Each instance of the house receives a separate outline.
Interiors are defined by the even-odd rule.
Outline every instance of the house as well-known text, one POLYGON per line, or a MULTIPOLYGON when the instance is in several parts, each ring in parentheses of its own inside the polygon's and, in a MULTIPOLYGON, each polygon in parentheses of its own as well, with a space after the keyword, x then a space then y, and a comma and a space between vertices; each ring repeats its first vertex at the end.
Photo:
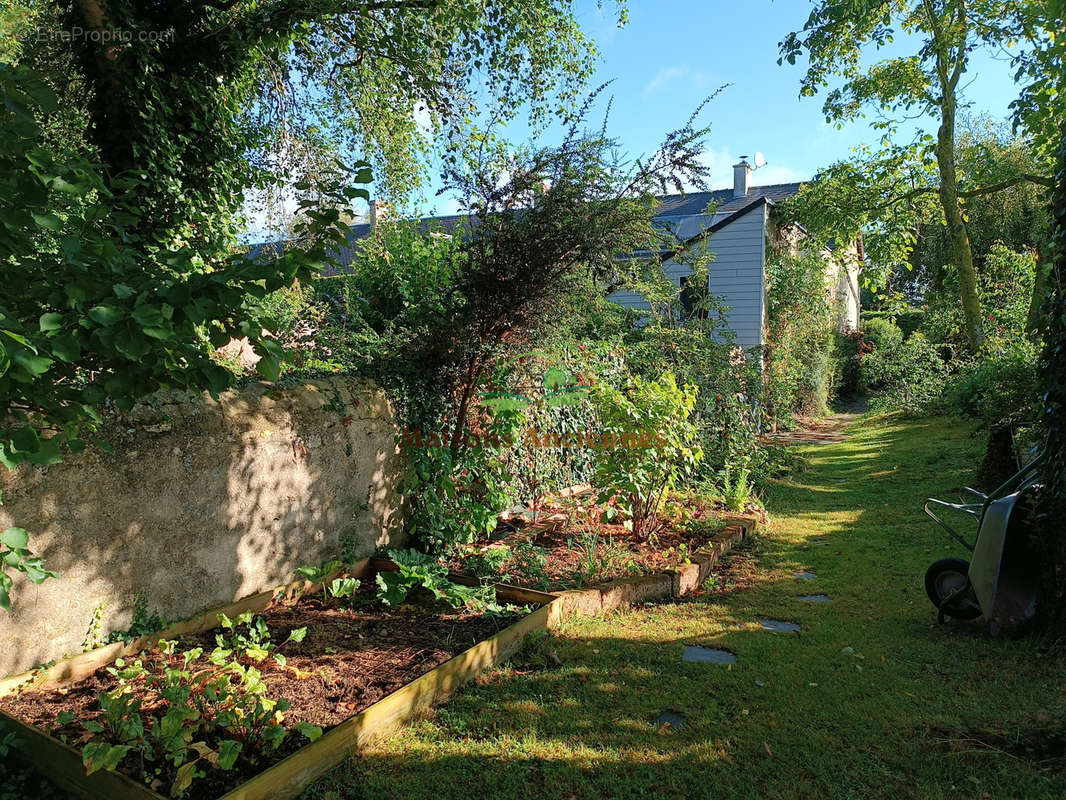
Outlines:
MULTIPOLYGON (((682 250, 704 245, 713 254, 708 277, 710 294, 721 297, 728 308, 727 321, 735 335, 737 344, 745 348, 763 346, 766 320, 766 266, 775 249, 802 249, 803 230, 783 228, 776 219, 775 205, 799 192, 800 183, 751 186, 752 168, 744 158, 734 166, 734 186, 730 189, 662 197, 656 216, 657 222, 669 227, 682 243, 682 250)), ((859 325, 859 260, 851 249, 825 253, 827 288, 838 314, 837 325, 840 330, 856 330, 859 325)), ((664 261, 664 270, 684 295, 684 282, 693 269, 681 258, 664 261)), ((608 298, 629 308, 648 309, 645 298, 632 291, 617 291, 608 298)))
MULTIPOLYGON (((799 192, 800 183, 751 186, 752 168, 743 158, 734 168, 734 185, 732 189, 662 196, 655 222, 670 229, 681 243, 680 250, 705 246, 715 255, 709 266, 709 293, 721 297, 729 310, 726 321, 735 334, 737 344, 745 348, 764 345, 766 319, 767 261, 777 249, 802 249, 803 231, 793 226, 786 229, 777 220, 775 205, 799 192)), ((853 248, 825 253, 827 290, 838 311, 837 325, 842 331, 859 328, 859 263, 853 248)), ((346 243, 338 250, 336 261, 327 274, 343 273, 358 255, 358 242, 387 216, 387 206, 372 201, 369 222, 352 225, 346 243)), ((684 279, 693 272, 681 257, 664 261, 664 269, 685 297, 684 279)), ((633 291, 615 291, 608 299, 633 309, 649 308, 645 299, 633 291)), ((431 218, 434 228, 449 234, 468 219, 465 214, 431 218)), ((274 244, 252 248, 256 253, 274 244)))

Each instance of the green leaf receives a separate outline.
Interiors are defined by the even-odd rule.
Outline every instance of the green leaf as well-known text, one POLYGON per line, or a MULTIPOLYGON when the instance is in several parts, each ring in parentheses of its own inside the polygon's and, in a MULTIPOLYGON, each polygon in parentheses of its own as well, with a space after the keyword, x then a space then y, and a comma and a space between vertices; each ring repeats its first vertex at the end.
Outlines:
POLYGON ((303 735, 312 743, 322 736, 323 732, 322 728, 304 721, 300 721, 293 728, 303 735))
POLYGON ((45 213, 31 212, 32 217, 40 227, 54 231, 58 231, 62 229, 63 223, 61 219, 55 214, 46 212, 45 213))
POLYGON ((405 600, 411 587, 407 579, 397 572, 378 572, 376 578, 376 582, 379 587, 378 598, 391 607, 397 606, 405 600))
POLYGON ((268 354, 280 360, 285 357, 285 351, 282 346, 272 339, 266 338, 261 338, 256 343, 256 347, 261 348, 268 354))
POLYGON ((64 317, 62 314, 54 312, 42 314, 39 320, 39 324, 41 332, 49 332, 59 330, 62 328, 64 317))
POLYGON ((61 440, 59 436, 48 439, 42 439, 37 450, 27 455, 27 462, 45 466, 62 462, 62 458, 59 445, 61 440))
POLYGON ((86 745, 82 750, 83 762, 86 768, 86 774, 90 775, 99 770, 114 771, 118 765, 132 747, 127 745, 111 745, 99 742, 93 742, 86 745))
POLYGON ((40 442, 37 432, 31 427, 26 426, 15 430, 10 434, 9 440, 15 451, 23 453, 34 452, 38 449, 40 442))
POLYGON ((29 537, 28 533, 25 529, 16 527, 9 527, 0 534, 0 542, 6 546, 13 549, 24 549, 28 547, 29 537))
POLYGON ((81 196, 88 192, 90 187, 87 182, 77 181, 79 182, 71 182, 61 177, 55 177, 52 181, 52 187, 59 191, 75 196, 81 196))
POLYGON ((292 641, 298 643, 302 642, 306 636, 307 632, 307 627, 302 627, 291 631, 287 640, 285 641, 292 641))
POLYGON ((22 565, 23 570, 27 576, 33 583, 38 584, 49 578, 59 578, 58 574, 44 568, 44 562, 42 558, 25 559, 22 565))
POLYGON ((209 391, 216 395, 228 388, 232 380, 232 375, 229 371, 222 367, 214 364, 210 364, 203 367, 202 372, 207 383, 209 391))
POLYGON ((23 349, 15 351, 12 355, 12 361, 23 369, 34 378, 47 372, 54 360, 44 356, 36 355, 29 350, 23 349))
POLYGON ((151 346, 145 338, 126 331, 122 331, 116 339, 115 344, 116 349, 132 361, 138 361, 151 351, 151 346))
POLYGON ((132 313, 132 317, 137 323, 143 327, 160 327, 166 322, 165 318, 161 310, 155 306, 144 305, 135 307, 132 313))
POLYGON ((81 357, 81 347, 79 342, 76 337, 70 334, 62 334, 50 339, 50 344, 53 355, 65 363, 74 363, 81 357))
POLYGON ((24 337, 12 331, 8 330, 0 329, 0 333, 2 333, 36 353, 36 348, 24 337))
POLYGON ((222 740, 219 745, 219 758, 218 765, 220 769, 225 770, 232 769, 236 762, 242 747, 242 743, 232 740, 222 740))
POLYGON ((274 356, 267 354, 262 357, 257 364, 257 370, 266 380, 272 382, 277 381, 280 375, 280 365, 278 361, 274 356))
POLYGON ((88 311, 88 316, 94 321, 103 326, 112 326, 126 317, 124 308, 112 305, 100 305, 94 307, 88 311))

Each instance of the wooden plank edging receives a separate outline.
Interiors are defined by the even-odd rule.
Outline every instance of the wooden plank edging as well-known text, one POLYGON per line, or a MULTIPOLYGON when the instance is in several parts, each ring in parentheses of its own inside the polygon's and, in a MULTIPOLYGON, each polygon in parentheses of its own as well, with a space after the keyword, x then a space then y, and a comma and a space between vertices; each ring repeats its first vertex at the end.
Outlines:
POLYGON ((599 586, 586 589, 566 590, 556 593, 564 602, 564 611, 568 614, 598 615, 603 612, 650 600, 688 595, 700 588, 718 562, 732 546, 743 539, 757 524, 757 518, 746 516, 735 524, 727 525, 722 534, 695 551, 691 557, 690 562, 663 572, 612 581, 599 586))
MULTIPOLYGON (((493 636, 460 653, 331 729, 328 733, 230 791, 218 800, 292 800, 312 781, 370 743, 389 736, 430 707, 448 698, 458 687, 481 672, 498 664, 518 650, 529 633, 553 628, 564 612, 563 600, 553 595, 499 584, 496 595, 503 601, 523 604, 540 603, 541 607, 493 636)), ((298 581, 206 611, 128 644, 117 643, 72 656, 59 663, 6 679, 0 685, 0 697, 28 684, 34 690, 76 681, 119 658, 154 645, 158 640, 216 628, 218 612, 233 616, 248 610, 263 611, 274 599, 314 588, 317 584, 298 581)), ((40 772, 68 791, 91 800, 165 800, 160 794, 121 773, 102 771, 86 776, 80 751, 0 710, 0 731, 14 731, 20 749, 40 772)), ((391 562, 366 559, 353 566, 352 573, 361 577, 378 566, 396 568, 391 562)))
MULTIPOLYGON (((222 612, 233 618, 246 611, 260 612, 277 599, 284 598, 290 599, 298 593, 311 592, 340 573, 340 568, 328 574, 322 583, 299 580, 201 611, 183 620, 174 622, 156 633, 143 636, 128 643, 116 642, 81 653, 69 655, 52 664, 41 665, 26 672, 0 679, 0 698, 20 689, 43 689, 82 679, 117 659, 133 655, 152 647, 161 639, 170 639, 186 635, 193 635, 218 627, 218 615, 222 612)), ((349 574, 355 577, 363 577, 370 567, 370 559, 363 559, 353 564, 349 574)))
POLYGON ((358 752, 367 745, 388 736, 433 705, 444 700, 469 679, 504 660, 520 648, 526 636, 536 630, 546 630, 553 626, 561 611, 561 602, 557 598, 513 625, 458 655, 340 724, 314 743, 303 748, 267 770, 223 796, 220 800, 289 800, 299 795, 306 786, 344 760, 349 754, 358 752))

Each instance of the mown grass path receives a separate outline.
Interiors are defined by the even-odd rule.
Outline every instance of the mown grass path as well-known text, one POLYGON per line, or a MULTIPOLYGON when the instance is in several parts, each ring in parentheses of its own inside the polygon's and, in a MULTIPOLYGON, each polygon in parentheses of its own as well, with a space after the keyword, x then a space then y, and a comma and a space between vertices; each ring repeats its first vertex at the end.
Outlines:
POLYGON ((923 570, 936 558, 961 553, 921 514, 920 501, 929 494, 946 495, 971 479, 981 443, 955 421, 883 418, 860 420, 847 440, 800 448, 809 466, 773 488, 766 502, 773 520, 756 545, 735 553, 713 591, 687 602, 646 606, 596 619, 573 619, 537 652, 486 676, 424 722, 334 772, 306 793, 306 797, 457 798, 899 798, 1062 798, 1066 796, 1061 732, 1066 704, 1066 663, 1031 641, 990 640, 971 627, 940 628, 922 587, 923 570), (738 656, 733 666, 681 662, 685 644, 728 649, 738 656), (803 633, 769 633, 758 624, 765 617, 799 623, 803 633), (653 721, 665 710, 683 715, 682 726, 657 726, 653 721), (800 603, 798 594, 829 594, 830 603, 800 603), (542 654, 555 651, 563 665, 552 668, 542 654), (792 577, 800 569, 816 573, 815 581, 792 577))

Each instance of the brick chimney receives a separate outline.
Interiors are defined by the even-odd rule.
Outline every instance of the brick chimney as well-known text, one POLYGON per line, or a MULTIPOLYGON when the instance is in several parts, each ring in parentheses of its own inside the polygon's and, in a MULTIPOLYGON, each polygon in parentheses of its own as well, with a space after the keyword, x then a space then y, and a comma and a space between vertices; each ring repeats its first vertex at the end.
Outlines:
POLYGON ((380 200, 372 200, 369 204, 369 222, 372 228, 377 226, 377 224, 386 220, 389 218, 389 208, 387 202, 380 200))
POLYGON ((753 170, 751 166, 746 160, 747 156, 741 156, 740 162, 734 165, 734 198, 746 197, 748 192, 750 181, 750 176, 753 170))

